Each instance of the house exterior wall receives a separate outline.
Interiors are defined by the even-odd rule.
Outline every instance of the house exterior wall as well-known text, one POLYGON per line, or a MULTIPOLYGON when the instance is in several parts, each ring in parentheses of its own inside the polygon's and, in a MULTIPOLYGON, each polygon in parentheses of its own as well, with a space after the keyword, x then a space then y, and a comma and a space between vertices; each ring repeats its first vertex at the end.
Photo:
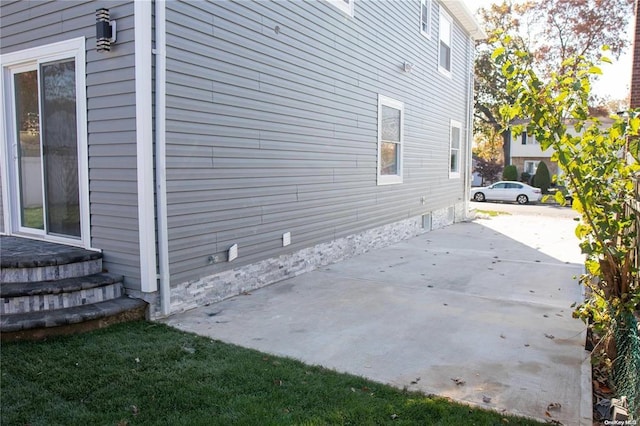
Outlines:
POLYGON ((0 233, 4 233, 5 232, 4 221, 4 201, 3 196, 6 194, 3 194, 2 187, 2 172, 3 166, 4 165, 0 164, 0 233))
POLYGON ((636 0, 635 5, 635 31, 633 45, 633 54, 632 71, 630 95, 630 108, 640 108, 640 1, 636 0))
POLYGON ((636 0, 636 28, 633 43, 633 62, 631 66, 631 108, 640 108, 640 2, 636 0))
POLYGON ((441 226, 463 217, 464 193, 469 177, 463 165, 460 178, 449 179, 450 119, 462 123, 463 145, 460 152, 465 154, 473 45, 454 18, 452 40, 452 77, 438 72, 438 3, 433 1, 431 38, 420 33, 420 1, 386 2, 356 1, 354 17, 350 17, 325 0, 312 2, 290 1, 229 1, 167 2, 167 111, 167 200, 170 272, 173 304, 185 309, 198 294, 201 304, 221 285, 236 293, 242 289, 228 283, 248 274, 254 277, 275 269, 273 280, 285 277, 277 273, 288 261, 305 263, 306 250, 338 250, 368 232, 390 228, 387 235, 414 235, 422 230, 422 214, 430 214, 430 226, 441 226), (378 98, 379 94, 404 103, 404 182, 396 185, 377 185, 378 98), (238 258, 228 263, 228 248, 237 243, 238 258), (291 245, 283 247, 282 234, 291 232, 291 245), (401 70, 405 61, 415 65, 411 73, 401 70), (262 269, 255 265, 268 264, 272 258, 280 260, 262 269))
POLYGON ((512 157, 511 164, 516 166, 519 175, 523 174, 524 169, 525 161, 542 161, 547 165, 551 178, 558 175, 560 170, 557 163, 550 160, 550 157, 534 156, 528 156, 526 157, 512 157))
POLYGON ((90 209, 91 247, 102 249, 104 256, 104 267, 110 271, 124 275, 127 287, 135 289, 140 287, 140 275, 137 210, 134 57, 133 3, 129 1, 110 1, 106 4, 92 1, 60 1, 4 1, 0 3, 0 32, 1 36, 0 53, 4 54, 80 37, 86 37, 86 68, 90 209), (117 43, 110 53, 96 53, 95 48, 95 12, 97 8, 107 6, 111 12, 111 19, 117 20, 117 43))
POLYGON ((517 157, 540 157, 549 159, 554 151, 550 148, 543 150, 541 149, 540 144, 536 142, 531 135, 527 135, 527 144, 522 144, 522 135, 517 136, 512 135, 511 140, 511 150, 510 154, 512 158, 517 157))

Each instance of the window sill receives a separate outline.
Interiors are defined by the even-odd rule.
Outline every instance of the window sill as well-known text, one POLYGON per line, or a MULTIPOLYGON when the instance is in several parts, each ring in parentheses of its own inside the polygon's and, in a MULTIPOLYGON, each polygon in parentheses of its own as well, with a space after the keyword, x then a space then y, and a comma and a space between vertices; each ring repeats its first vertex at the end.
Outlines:
POLYGON ((442 67, 438 66, 438 71, 443 75, 449 78, 450 80, 452 77, 452 72, 442 67))
POLYGON ((403 183, 403 179, 402 176, 394 175, 378 175, 377 184, 378 186, 387 185, 399 184, 403 183))

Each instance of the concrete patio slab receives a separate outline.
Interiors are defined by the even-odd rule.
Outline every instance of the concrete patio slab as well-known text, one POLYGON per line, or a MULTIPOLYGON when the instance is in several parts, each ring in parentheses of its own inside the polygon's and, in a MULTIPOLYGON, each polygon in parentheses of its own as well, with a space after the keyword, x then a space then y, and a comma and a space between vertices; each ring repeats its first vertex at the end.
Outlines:
POLYGON ((582 273, 581 258, 573 232, 575 222, 569 219, 526 216, 500 216, 451 226, 296 277, 248 294, 170 317, 165 322, 180 329, 273 354, 286 356, 410 389, 444 396, 483 407, 544 420, 557 420, 566 425, 591 425, 590 385, 588 353, 584 351, 585 325, 572 317, 572 304, 582 298, 580 287, 573 277, 582 273), (549 411, 550 417, 545 413, 550 403, 560 403, 563 408, 549 411))

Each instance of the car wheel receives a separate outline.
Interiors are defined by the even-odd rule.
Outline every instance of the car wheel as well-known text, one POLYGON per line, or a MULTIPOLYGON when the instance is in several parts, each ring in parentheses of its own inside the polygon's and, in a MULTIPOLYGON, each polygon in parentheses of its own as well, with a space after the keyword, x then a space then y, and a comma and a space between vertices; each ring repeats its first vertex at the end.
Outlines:
POLYGON ((473 198, 474 198, 474 200, 478 202, 482 202, 485 201, 485 197, 483 193, 479 192, 475 194, 473 198))
POLYGON ((522 205, 527 204, 529 200, 527 196, 523 194, 519 195, 518 196, 516 199, 517 203, 522 205))

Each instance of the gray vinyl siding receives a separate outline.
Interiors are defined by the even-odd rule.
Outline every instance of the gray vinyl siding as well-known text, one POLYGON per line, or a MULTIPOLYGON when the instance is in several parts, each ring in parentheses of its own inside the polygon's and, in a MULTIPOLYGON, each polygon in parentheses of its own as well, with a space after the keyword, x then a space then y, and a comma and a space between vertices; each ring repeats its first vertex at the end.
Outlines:
POLYGON ((463 140, 467 131, 470 42, 454 19, 452 78, 438 73, 438 2, 433 3, 431 39, 420 34, 420 1, 356 1, 353 19, 325 1, 232 1, 167 2, 167 200, 171 280, 177 283, 300 249, 462 202, 467 175, 461 162, 462 178, 449 180, 449 127, 451 118, 462 123, 463 140), (377 186, 377 115, 379 94, 404 102, 404 183, 396 185, 377 186), (239 259, 224 263, 229 246, 239 245, 239 259), (293 244, 282 248, 281 235, 291 231, 293 244), (405 60, 416 65, 411 73, 401 71, 405 60), (209 255, 217 256, 221 263, 208 264, 209 255))
POLYGON ((4 233, 5 232, 4 225, 4 211, 2 187, 2 172, 3 166, 4 165, 0 164, 0 233, 4 233))
POLYGON ((0 3, 0 25, 2 53, 12 52, 82 36, 86 37, 86 63, 87 111, 91 229, 91 246, 102 250, 104 255, 104 267, 112 272, 125 275, 125 283, 129 288, 140 289, 140 278, 137 203, 134 44, 134 29, 133 2, 112 0, 108 2, 80 1, 62 1, 21 1, 0 3), (117 20, 117 42, 110 53, 96 53, 95 48, 95 10, 100 7, 109 7, 111 18, 117 20))

